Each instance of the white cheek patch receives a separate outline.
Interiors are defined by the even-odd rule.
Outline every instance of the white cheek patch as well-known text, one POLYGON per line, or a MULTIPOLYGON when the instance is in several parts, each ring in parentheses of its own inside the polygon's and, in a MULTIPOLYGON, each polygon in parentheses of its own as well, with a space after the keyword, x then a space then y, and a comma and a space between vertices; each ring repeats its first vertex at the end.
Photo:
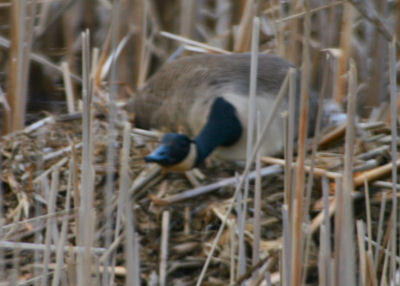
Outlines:
POLYGON ((185 158, 184 160, 179 163, 168 167, 164 167, 165 170, 169 171, 178 172, 182 172, 190 170, 194 167, 196 161, 197 155, 197 148, 195 144, 196 143, 191 143, 190 148, 190 150, 188 154, 185 158))

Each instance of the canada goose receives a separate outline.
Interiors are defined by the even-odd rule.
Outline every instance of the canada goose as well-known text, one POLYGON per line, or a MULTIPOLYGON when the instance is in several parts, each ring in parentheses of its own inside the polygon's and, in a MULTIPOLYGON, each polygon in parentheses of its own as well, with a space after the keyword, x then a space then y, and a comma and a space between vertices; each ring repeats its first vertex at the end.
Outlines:
MULTIPOLYGON (((201 164, 214 150, 217 157, 227 160, 244 160, 246 156, 246 140, 247 133, 249 81, 250 77, 250 54, 242 54, 220 55, 205 54, 184 57, 164 65, 146 84, 131 101, 128 105, 128 110, 134 112, 136 126, 143 128, 165 128, 171 132, 177 132, 183 128, 185 134, 173 133, 166 133, 162 139, 160 146, 152 153, 145 157, 146 162, 154 162, 169 170, 176 171, 185 171, 201 164)), ((258 62, 256 109, 263 123, 272 108, 272 104, 279 90, 289 68, 294 65, 276 55, 260 54, 258 62)), ((271 155, 281 152, 283 148, 283 121, 275 118, 267 137, 261 148, 262 155, 271 155)), ((310 122, 315 120, 317 106, 316 101, 313 96, 310 100, 310 122)), ((281 110, 287 109, 287 98, 282 105, 281 110)), ((299 92, 297 92, 295 105, 299 106, 299 92)), ((297 107, 296 114, 300 113, 297 107)))

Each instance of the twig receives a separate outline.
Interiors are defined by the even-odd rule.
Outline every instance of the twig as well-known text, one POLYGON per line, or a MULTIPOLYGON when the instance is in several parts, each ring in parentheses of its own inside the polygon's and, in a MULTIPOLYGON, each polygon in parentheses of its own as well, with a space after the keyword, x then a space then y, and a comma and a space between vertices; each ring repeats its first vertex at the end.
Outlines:
MULTIPOLYGON (((206 194, 213 191, 226 186, 233 185, 237 182, 235 177, 229 177, 231 178, 224 179, 214 183, 196 188, 180 193, 176 195, 165 198, 158 198, 154 196, 150 196, 154 203, 161 205, 171 204, 196 197, 202 195, 206 194)), ((274 175, 282 172, 282 167, 275 165, 267 167, 261 169, 261 177, 267 176, 274 175)), ((248 174, 248 180, 254 180, 256 176, 256 172, 252 172, 248 174)), ((241 181, 242 177, 239 178, 241 181)))
MULTIPOLYGON (((392 182, 380 181, 375 181, 374 183, 373 181, 373 185, 377 187, 389 189, 393 189, 393 184, 392 182)), ((395 187, 398 190, 400 190, 400 184, 396 184, 395 187)))
POLYGON ((330 132, 326 134, 321 137, 318 143, 318 147, 320 148, 335 141, 344 136, 346 128, 346 125, 343 125, 336 128, 330 132))
POLYGON ((383 145, 364 153, 357 156, 356 158, 362 160, 368 160, 378 155, 386 153, 389 149, 390 147, 386 145, 383 145))
POLYGON ((53 171, 58 168, 62 166, 68 162, 68 158, 66 157, 65 157, 59 161, 51 166, 51 167, 46 170, 36 177, 33 181, 34 184, 38 183, 45 177, 53 171))
MULTIPOLYGON (((343 1, 336 1, 325 5, 312 9, 308 12, 311 14, 313 14, 320 11, 331 8, 336 6, 341 5, 345 2, 343 1)), ((276 20, 276 22, 280 23, 299 18, 304 17, 306 13, 304 12, 299 12, 301 13, 294 14, 287 17, 276 20)))
POLYGON ((205 44, 176 35, 168 32, 162 31, 160 33, 161 36, 168 38, 184 43, 203 48, 210 51, 219 53, 224 54, 230 54, 231 52, 215 47, 205 44))
MULTIPOLYGON (((51 160, 63 155, 72 151, 72 146, 68 146, 68 147, 63 148, 51 153, 47 154, 43 156, 43 160, 44 162, 50 160, 51 160)), ((80 149, 82 146, 83 145, 81 141, 80 143, 76 144, 75 147, 76 149, 80 149)))
POLYGON ((364 18, 375 25, 379 32, 385 37, 387 41, 392 41, 394 38, 394 44, 395 42, 397 46, 399 46, 399 42, 395 39, 394 33, 389 29, 387 24, 385 20, 379 15, 378 14, 375 9, 369 9, 367 10, 365 3, 366 2, 361 2, 354 0, 349 0, 349 3, 353 5, 364 18))
POLYGON ((248 270, 248 271, 237 279, 234 285, 239 285, 247 279, 252 276, 252 274, 262 266, 269 260, 272 258, 268 256, 260 260, 249 269, 248 270))
POLYGON ((354 177, 354 187, 362 186, 364 183, 365 178, 368 182, 376 180, 389 174, 393 170, 393 166, 399 167, 400 165, 400 159, 397 159, 397 162, 396 160, 394 165, 393 162, 392 162, 367 171, 363 173, 359 174, 354 177))
MULTIPOLYGON (((10 249, 14 249, 17 248, 23 250, 27 250, 32 251, 36 250, 41 251, 45 251, 46 249, 46 245, 44 244, 28 243, 20 242, 16 242, 6 241, 2 240, 1 242, 0 240, 0 248, 10 249)), ((80 253, 84 252, 84 248, 75 246, 74 247, 68 246, 64 246, 63 248, 64 252, 68 252, 72 249, 73 253, 80 253)), ((91 248, 90 251, 93 255, 102 255, 106 250, 107 249, 101 248, 91 248)), ((57 250, 57 245, 52 245, 51 244, 49 248, 51 252, 56 252, 57 250)))
MULTIPOLYGON (((339 178, 342 177, 342 174, 335 172, 331 172, 321 168, 314 168, 313 173, 317 176, 325 176, 331 179, 339 178)), ((261 156, 261 161, 267 164, 277 164, 283 166, 285 165, 285 161, 281 159, 272 157, 263 156, 262 158, 261 156)), ((309 173, 311 172, 311 167, 309 166, 304 166, 304 170, 309 173)), ((293 162, 292 167, 295 167, 295 165, 293 162)))

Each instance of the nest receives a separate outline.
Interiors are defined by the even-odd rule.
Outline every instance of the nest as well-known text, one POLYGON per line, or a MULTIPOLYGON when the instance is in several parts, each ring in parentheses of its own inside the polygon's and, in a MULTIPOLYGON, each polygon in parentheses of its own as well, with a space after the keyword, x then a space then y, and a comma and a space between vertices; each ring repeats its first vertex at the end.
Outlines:
MULTIPOLYGON (((34 263, 34 255, 44 256, 49 225, 56 233, 65 223, 66 230, 65 247, 72 249, 78 245, 78 226, 82 167, 82 115, 49 116, 19 132, 3 137, 1 152, 2 160, 2 187, 4 219, 2 228, 4 243, 10 243, 4 253, 6 270, 13 268, 15 251, 24 253, 19 257, 21 280, 33 279, 36 267, 45 267, 34 263), (56 196, 52 198, 52 188, 56 188, 56 196)), ((194 284, 202 268, 218 230, 231 203, 235 187, 235 173, 241 173, 243 166, 211 159, 201 169, 183 174, 165 173, 156 167, 144 164, 143 158, 157 143, 157 133, 133 129, 128 136, 132 142, 129 153, 129 172, 132 219, 140 252, 140 278, 150 283, 159 270, 162 240, 162 216, 168 215, 168 263, 166 268, 169 281, 174 285, 180 282, 189 285, 194 284)), ((94 193, 93 208, 94 216, 93 251, 96 261, 104 262, 107 224, 109 218, 115 261, 114 271, 119 283, 123 283, 127 274, 123 243, 126 232, 115 225, 129 219, 124 216, 118 216, 121 201, 119 191, 122 183, 120 171, 124 124, 114 123, 115 140, 113 146, 116 152, 114 168, 107 165, 109 122, 101 113, 105 106, 97 107, 92 122, 92 165, 94 177, 94 193), (112 194, 107 198, 107 175, 111 171, 114 185, 112 194), (111 212, 107 214, 107 203, 112 205, 111 212)), ((356 126, 358 134, 354 147, 354 187, 360 186, 371 181, 370 188, 373 211, 372 220, 377 221, 378 208, 374 202, 381 202, 383 193, 392 187, 390 181, 391 159, 390 152, 391 133, 385 122, 373 123, 361 123, 356 126)), ((254 270, 269 261, 268 270, 276 280, 280 273, 278 263, 282 248, 282 215, 281 208, 284 201, 284 176, 281 168, 275 168, 262 179, 260 261, 245 274, 234 280, 239 282, 251 276, 254 270)), ((312 232, 316 231, 321 223, 322 206, 321 175, 334 179, 342 173, 344 164, 343 127, 338 127, 320 136, 320 146, 315 157, 310 215, 312 232)), ((238 222, 242 211, 235 202, 235 207, 219 240, 207 276, 207 282, 216 285, 225 285, 232 278, 230 268, 238 260, 231 254, 232 244, 237 243, 238 222)), ((244 229, 244 235, 247 257, 251 258, 251 251, 253 244, 254 184, 251 180, 248 201, 248 217, 244 229)), ((310 241, 310 258, 307 266, 311 269, 316 267, 318 251, 318 238, 310 241)), ((49 249, 49 269, 56 269, 56 246, 49 249)), ((268 164, 284 165, 284 159, 262 157, 261 161, 268 164)), ((356 200, 356 217, 365 217, 364 207, 358 208, 356 200)), ((74 251, 65 251, 66 262, 74 259, 74 251)), ((67 263, 63 266, 68 274, 75 267, 67 263)), ((354 191, 353 198, 363 197, 364 192, 354 191)), ((307 167, 312 165, 311 153, 307 153, 307 167)), ((93 272, 101 273, 102 269, 99 265, 93 272)), ((54 233, 50 245, 56 245, 54 233)), ((334 182, 332 181, 330 191, 334 194, 334 182)), ((123 122, 124 115, 120 115, 118 122, 123 122)))

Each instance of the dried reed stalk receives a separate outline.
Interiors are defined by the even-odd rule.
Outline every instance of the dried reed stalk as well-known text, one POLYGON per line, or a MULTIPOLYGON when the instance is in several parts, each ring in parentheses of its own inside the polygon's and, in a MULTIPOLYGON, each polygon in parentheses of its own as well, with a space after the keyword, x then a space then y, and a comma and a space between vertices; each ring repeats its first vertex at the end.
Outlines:
POLYGON ((397 278, 397 265, 395 261, 395 257, 397 253, 396 249, 397 249, 396 243, 398 238, 397 237, 397 219, 398 215, 397 204, 397 191, 396 187, 397 181, 397 163, 400 159, 398 161, 397 150, 398 139, 397 134, 397 82, 396 59, 396 39, 395 36, 389 46, 389 71, 390 87, 391 119, 391 134, 392 138, 391 145, 392 169, 392 178, 393 186, 392 191, 393 195, 392 208, 393 218, 392 241, 392 246, 391 248, 392 252, 390 274, 391 272, 391 278, 396 284, 397 278))
MULTIPOLYGON (((248 158, 252 152, 255 124, 256 114, 256 105, 257 83, 258 61, 258 53, 260 26, 260 22, 259 18, 255 17, 253 21, 252 33, 251 52, 250 81, 249 94, 248 109, 249 115, 248 120, 247 141, 246 148, 247 146, 246 154, 248 158)), ((242 216, 238 216, 241 221, 239 225, 239 242, 238 240, 239 248, 238 271, 239 276, 244 274, 246 271, 246 252, 245 248, 244 235, 244 228, 246 223, 247 211, 247 206, 249 187, 249 182, 247 179, 244 187, 243 210, 242 216)))
MULTIPOLYGON (((124 123, 123 146, 121 152, 120 184, 119 195, 123 198, 122 203, 125 215, 125 231, 126 235, 125 240, 125 258, 127 262, 127 271, 128 269, 126 285, 140 286, 140 258, 138 236, 136 232, 134 213, 132 207, 132 201, 129 192, 129 187, 131 183, 129 176, 129 156, 131 143, 130 134, 131 126, 129 122, 124 123)), ((115 232, 115 240, 117 240, 118 232, 115 232)))
POLYGON ((211 52, 219 53, 224 54, 228 54, 232 53, 228 51, 220 48, 214 47, 213 46, 198 42, 184 37, 173 34, 165 31, 161 31, 160 34, 161 36, 175 40, 181 42, 185 44, 192 45, 192 46, 201 48, 211 52))
MULTIPOLYGON (((149 196, 153 201, 155 203, 159 205, 166 205, 176 203, 185 200, 194 198, 197 196, 203 195, 226 186, 233 185, 237 182, 235 177, 230 177, 211 184, 207 185, 200 186, 190 190, 174 195, 164 198, 160 198, 150 195, 149 196)), ((262 177, 281 173, 282 169, 280 166, 274 165, 268 167, 262 168, 260 172, 262 177)), ((252 172, 248 174, 248 180, 254 180, 256 176, 256 172, 252 172)), ((142 180, 141 179, 139 183, 143 187, 142 180)), ((159 174, 161 170, 157 169, 157 174, 159 174)), ((147 180, 147 176, 145 179, 147 180)))
POLYGON ((366 257, 368 278, 370 285, 375 286, 379 285, 378 284, 377 274, 374 270, 373 259, 372 254, 372 250, 368 250, 366 253, 366 257))
POLYGON ((197 8, 198 5, 197 1, 191 0, 180 0, 180 21, 179 30, 180 30, 179 34, 184 37, 191 38, 193 38, 195 30, 195 25, 197 18, 197 13, 198 9, 197 8))
MULTIPOLYGON (((377 243, 377 245, 381 245, 381 243, 383 232, 383 222, 386 204, 386 197, 387 193, 386 190, 383 194, 383 195, 380 206, 380 210, 379 215, 377 231, 378 230, 376 241, 377 243)), ((377 246, 375 250, 375 256, 374 254, 375 260, 374 258, 375 271, 376 273, 378 266, 378 260, 380 256, 379 248, 377 246)))
MULTIPOLYGON (((256 265, 260 259, 260 251, 261 229, 261 203, 262 197, 261 190, 262 192, 261 179, 261 152, 258 152, 256 159, 256 177, 255 181, 254 200, 254 210, 253 223, 254 227, 253 232, 253 237, 254 237, 252 249, 252 266, 256 265)), ((261 130, 260 131, 261 126, 259 113, 257 113, 257 140, 259 139, 261 130)))
POLYGON ((147 17, 149 13, 149 1, 143 1, 143 16, 141 26, 142 32, 141 30, 141 34, 140 45, 141 43, 140 52, 141 54, 139 64, 136 85, 138 88, 142 87, 146 79, 147 74, 149 66, 150 58, 151 53, 147 47, 148 40, 147 37, 148 24, 147 17))
POLYGON ((299 146, 298 151, 296 180, 295 199, 294 207, 292 215, 292 259, 291 272, 292 270, 291 283, 292 286, 300 286, 302 280, 301 273, 303 265, 303 237, 302 226, 304 215, 303 211, 304 188, 305 172, 304 167, 306 151, 306 142, 308 126, 309 96, 310 63, 310 50, 309 50, 311 26, 309 10, 310 10, 310 2, 307 0, 305 3, 305 10, 306 14, 304 19, 303 52, 302 67, 301 90, 300 122, 299 127, 299 137, 298 142, 299 146))
MULTIPOLYGON (((328 4, 312 9, 311 8, 309 14, 313 14, 320 11, 327 9, 329 9, 336 6, 341 5, 345 2, 343 1, 335 1, 328 4)), ((289 16, 277 20, 278 23, 284 22, 295 19, 304 17, 306 13, 307 12, 298 12, 300 13, 293 14, 289 16)))
POLYGON ((63 71, 63 76, 65 88, 66 98, 67 103, 68 113, 74 113, 75 111, 75 104, 74 102, 75 100, 73 92, 73 88, 69 70, 68 63, 66 62, 62 62, 61 66, 63 71))
POLYGON ((229 42, 228 38, 230 31, 231 27, 232 9, 232 5, 231 1, 227 0, 217 0, 216 3, 215 8, 215 12, 218 16, 218 17, 215 29, 216 37, 219 37, 218 38, 215 42, 218 47, 225 49, 227 49, 229 42))
MULTIPOLYGON (((65 215, 63 219, 60 235, 59 242, 57 246, 56 257, 56 265, 52 282, 52 286, 56 286, 60 284, 61 272, 64 265, 64 248, 66 241, 69 215, 65 215)), ((73 175, 74 171, 73 169, 75 166, 72 158, 69 165, 68 181, 67 192, 65 202, 65 212, 68 214, 70 210, 70 205, 71 193, 73 182, 73 175)))
POLYGON ((324 285, 328 286, 333 285, 333 280, 331 258, 331 231, 330 214, 329 191, 329 187, 327 178, 323 176, 322 181, 323 198, 324 204, 324 208, 323 210, 324 216, 325 236, 321 239, 323 239, 325 248, 324 252, 325 254, 324 259, 324 263, 323 265, 326 278, 326 282, 324 285))
POLYGON ((289 115, 288 122, 288 126, 286 134, 287 142, 285 147, 285 182, 284 186, 285 198, 285 203, 287 204, 289 213, 289 219, 291 220, 293 196, 292 179, 293 181, 293 170, 292 166, 293 162, 294 142, 295 126, 295 113, 296 108, 295 101, 297 88, 296 83, 297 72, 293 69, 289 69, 289 102, 288 111, 289 115))
POLYGON ((364 184, 364 180, 367 180, 368 182, 379 179, 380 178, 386 175, 390 174, 390 173, 393 169, 394 168, 398 168, 400 165, 400 159, 393 158, 395 159, 395 164, 391 163, 386 164, 378 167, 371 170, 366 171, 362 173, 358 174, 354 177, 354 186, 356 187, 360 186, 364 184))
MULTIPOLYGON (((365 19, 374 24, 374 25, 377 29, 388 41, 392 41, 395 36, 394 35, 394 34, 389 27, 385 19, 374 10, 367 6, 369 5, 363 5, 366 3, 361 3, 355 0, 349 0, 348 2, 356 8, 357 10, 365 19)), ((396 38, 395 42, 398 47, 399 43, 397 39, 396 38)))
POLYGON ((280 21, 282 18, 283 13, 280 1, 278 0, 270 0, 270 6, 272 10, 277 12, 271 14, 271 20, 273 20, 274 26, 276 47, 275 49, 276 54, 282 57, 287 58, 286 54, 285 33, 285 25, 282 25, 280 21))
POLYGON ((341 241, 341 237, 343 214, 342 207, 343 209, 343 181, 342 177, 335 179, 335 194, 334 201, 330 204, 335 213, 334 220, 335 229, 334 227, 334 253, 333 257, 335 258, 334 263, 334 275, 333 279, 337 285, 340 273, 339 264, 339 258, 341 241))
POLYGON ((242 13, 238 31, 235 38, 234 36, 234 46, 233 50, 236 52, 244 52, 250 50, 251 44, 251 40, 249 31, 251 30, 252 22, 253 17, 254 19, 255 13, 255 5, 257 5, 254 0, 247 0, 245 4, 245 7, 243 13, 242 13))
POLYGON ((338 78, 337 81, 337 88, 336 93, 334 96, 335 101, 340 104, 343 103, 344 98, 346 94, 347 86, 347 79, 344 75, 348 70, 348 62, 351 55, 351 42, 352 30, 354 18, 354 10, 352 6, 347 2, 344 4, 343 11, 341 33, 340 45, 341 49, 341 54, 339 58, 338 65, 338 70, 337 74, 338 78))
POLYGON ((371 245, 372 237, 372 231, 371 212, 370 202, 369 191, 369 187, 367 181, 364 182, 365 201, 365 205, 367 220, 367 232, 369 240, 368 251, 372 251, 372 243, 371 245))
POLYGON ((341 217, 339 225, 336 225, 340 231, 338 239, 338 248, 337 265, 335 281, 341 285, 355 285, 355 260, 353 251, 354 247, 353 232, 353 227, 354 223, 353 218, 353 209, 351 191, 352 193, 354 187, 352 170, 353 166, 355 131, 355 123, 357 80, 357 74, 355 64, 351 60, 350 64, 349 85, 348 93, 346 133, 345 140, 344 168, 343 175, 343 186, 341 192, 341 205, 338 209, 341 217))
MULTIPOLYGON (((386 91, 387 79, 385 73, 387 69, 387 61, 388 51, 386 47, 387 45, 387 41, 383 35, 377 31, 375 32, 371 58, 372 62, 371 78, 368 90, 368 96, 365 102, 366 106, 379 106, 383 99, 382 97, 386 91)), ((387 14, 387 5, 388 5, 386 1, 379 1, 376 6, 378 11, 387 14)))
MULTIPOLYGON (((324 100, 323 99, 323 95, 327 93, 328 87, 328 78, 329 72, 326 64, 323 73, 323 80, 320 95, 318 99, 319 100, 318 105, 318 109, 316 118, 315 127, 311 125, 311 128, 314 127, 314 136, 312 144, 311 161, 310 172, 307 179, 307 183, 304 206, 304 220, 309 222, 309 211, 311 199, 311 194, 313 185, 315 164, 320 133, 322 123, 323 107, 324 100)), ((326 62, 328 62, 328 55, 326 55, 326 62)), ((330 277, 327 277, 328 281, 330 281, 330 277)))
POLYGON ((4 133, 9 133, 23 128, 25 119, 26 89, 26 83, 22 82, 24 69, 23 68, 25 59, 24 48, 26 37, 26 1, 13 1, 11 8, 11 40, 9 62, 9 71, 7 75, 7 101, 9 104, 10 108, 9 112, 6 111, 3 117, 3 125, 4 133))
MULTIPOLYGON (((237 196, 236 211, 237 215, 238 227, 238 256, 236 278, 239 279, 246 271, 246 256, 244 242, 244 233, 245 229, 244 228, 245 220, 243 219, 244 215, 243 209, 244 201, 242 188, 239 188, 239 192, 237 196), (240 244, 242 239, 242 245, 240 244)), ((239 176, 236 172, 236 189, 239 183, 239 176)))
POLYGON ((362 285, 369 285, 368 281, 367 280, 367 269, 366 254, 364 244, 364 235, 365 237, 364 225, 362 221, 358 219, 357 224, 357 237, 359 253, 359 259, 361 275, 361 281, 362 285))
POLYGON ((232 219, 228 221, 228 226, 230 230, 230 285, 233 285, 235 280, 236 275, 235 274, 235 261, 236 247, 237 245, 235 237, 236 231, 236 225, 234 221, 232 219))
POLYGON ((169 226, 169 218, 170 216, 169 211, 164 211, 162 215, 162 227, 161 242, 160 257, 159 278, 159 286, 163 286, 167 285, 166 276, 167 278, 167 270, 168 248, 169 226))
POLYGON ((346 127, 346 125, 342 125, 335 128, 335 129, 329 132, 320 138, 318 145, 318 147, 322 147, 333 142, 334 141, 339 139, 343 137, 345 133, 346 127))
POLYGON ((388 285, 388 282, 386 278, 388 264, 388 260, 390 253, 389 251, 385 251, 384 254, 384 260, 382 270, 381 277, 381 281, 380 286, 383 286, 388 285))
POLYGON ((321 225, 320 230, 320 234, 319 238, 320 240, 320 244, 318 258, 318 275, 319 285, 329 285, 329 281, 327 277, 326 268, 326 261, 329 254, 326 253, 326 244, 325 246, 326 240, 325 241, 326 233, 326 229, 324 225, 321 225))
POLYGON ((82 136, 83 140, 82 155, 81 189, 80 193, 79 226, 78 245, 83 246, 85 250, 82 254, 78 255, 78 276, 77 283, 81 286, 91 284, 91 276, 92 262, 90 253, 90 249, 92 245, 92 235, 94 232, 94 216, 93 211, 94 189, 94 170, 92 164, 93 153, 92 130, 91 126, 92 122, 91 99, 92 99, 90 84, 89 58, 89 32, 87 31, 82 34, 82 64, 83 84, 82 88, 83 106, 82 136))
POLYGON ((289 205, 285 204, 282 207, 282 212, 283 234, 283 238, 282 261, 282 273, 281 277, 282 285, 289 285, 290 281, 290 276, 292 272, 291 270, 292 252, 292 239, 290 226, 288 206, 289 205))
MULTIPOLYGON (((296 19, 293 19, 289 24, 289 36, 290 34, 289 42, 288 57, 291 62, 298 66, 300 65, 300 63, 301 59, 299 55, 301 54, 302 46, 301 40, 299 40, 301 37, 301 21, 296 19)), ((296 0, 291 0, 290 3, 290 14, 293 15, 298 14, 301 9, 300 2, 296 0)))
MULTIPOLYGON (((41 285, 44 286, 48 285, 48 277, 49 273, 48 272, 50 260, 50 253, 51 235, 53 222, 53 218, 49 217, 47 220, 46 227, 45 245, 46 245, 43 264, 44 264, 44 269, 42 275, 41 285)), ((52 172, 51 187, 49 191, 48 206, 48 212, 52 214, 55 210, 56 204, 56 197, 58 192, 59 182, 59 170, 57 169, 52 172)), ((48 188, 47 180, 44 180, 44 188, 48 188)))
MULTIPOLYGON (((120 74, 128 76, 125 80, 132 84, 136 89, 141 71, 143 67, 142 62, 143 57, 144 59, 147 31, 145 30, 147 27, 147 23, 146 19, 148 16, 145 6, 148 1, 138 0, 132 0, 134 1, 122 2, 122 4, 127 6, 125 6, 126 11, 130 11, 125 16, 129 17, 129 21, 121 21, 121 24, 126 25, 129 30, 134 26, 134 33, 131 41, 128 43, 127 50, 129 50, 129 59, 128 56, 128 52, 123 55, 127 58, 121 58, 125 61, 129 60, 136 64, 131 66, 124 65, 120 67, 120 74)), ((125 11, 122 11, 121 15, 123 16, 125 11)))
MULTIPOLYGON (((111 41, 111 50, 113 51, 111 56, 109 80, 110 84, 109 90, 108 113, 108 125, 107 158, 107 162, 106 185, 104 189, 105 229, 104 237, 105 235, 104 245, 106 249, 110 246, 112 239, 112 213, 113 209, 112 204, 112 198, 114 187, 115 187, 114 176, 116 166, 116 152, 115 143, 117 136, 117 131, 115 126, 117 121, 117 115, 116 100, 118 95, 117 74, 118 67, 117 64, 117 48, 119 39, 120 21, 120 10, 121 6, 119 1, 114 1, 112 11, 111 41)), ((110 284, 114 276, 111 272, 111 278, 108 272, 105 272, 103 278, 103 284, 106 285, 110 284)), ((104 266, 107 270, 110 265, 114 266, 112 262, 106 259, 104 266)))

